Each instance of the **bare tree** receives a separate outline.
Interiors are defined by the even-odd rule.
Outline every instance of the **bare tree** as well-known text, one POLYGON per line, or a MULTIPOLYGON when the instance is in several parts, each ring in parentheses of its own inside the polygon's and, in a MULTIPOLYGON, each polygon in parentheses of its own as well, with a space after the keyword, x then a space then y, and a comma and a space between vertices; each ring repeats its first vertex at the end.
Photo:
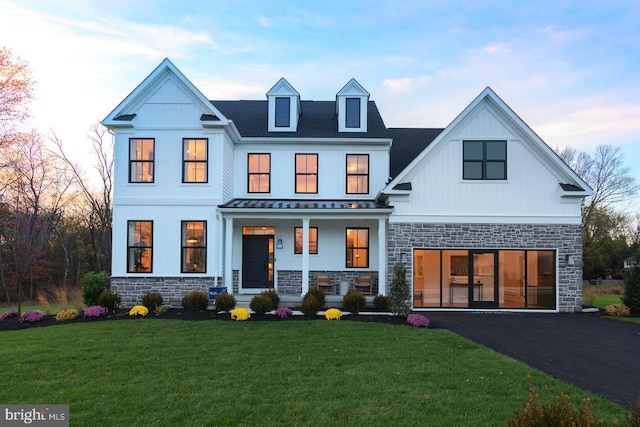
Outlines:
POLYGON ((11 51, 5 48, 0 48, 0 148, 11 144, 16 134, 16 124, 24 121, 28 116, 28 106, 32 98, 32 93, 34 82, 32 79, 30 70, 26 62, 17 57, 14 58, 11 51))

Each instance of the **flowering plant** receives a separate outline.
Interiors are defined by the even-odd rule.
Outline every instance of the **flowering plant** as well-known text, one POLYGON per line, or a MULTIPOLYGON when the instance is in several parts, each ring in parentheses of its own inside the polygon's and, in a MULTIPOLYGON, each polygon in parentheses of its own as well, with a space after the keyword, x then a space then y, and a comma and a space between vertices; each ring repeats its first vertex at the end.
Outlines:
POLYGON ((406 323, 414 327, 424 327, 426 328, 430 326, 430 321, 424 316, 420 314, 408 314, 406 323))
POLYGON ((249 312, 247 309, 243 308, 238 308, 231 311, 231 319, 233 319, 237 321, 243 321, 248 319, 251 317, 249 312))
POLYGON ((136 305, 129 311, 129 315, 132 316, 136 316, 140 315, 141 316, 145 316, 147 315, 149 311, 147 307, 140 305, 136 305))
POLYGON ((22 323, 32 323, 37 322, 43 319, 43 314, 38 310, 31 310, 26 312, 21 316, 20 321, 22 323))
POLYGON ((0 320, 3 320, 17 317, 18 316, 18 312, 14 310, 10 310, 0 315, 0 320))
POLYGON ((325 311, 325 318, 328 320, 338 320, 342 317, 342 313, 339 309, 333 308, 331 308, 325 311))
POLYGON ((288 317, 287 316, 291 315, 293 312, 290 308, 285 306, 286 307, 280 307, 275 310, 275 315, 279 317, 284 319, 288 317))
POLYGON ((78 311, 74 309, 69 309, 65 310, 62 310, 56 314, 56 321, 60 321, 71 320, 77 318, 79 315, 78 311))
POLYGON ((99 317, 105 314, 106 312, 104 308, 100 306, 96 305, 92 306, 91 306, 84 310, 84 316, 85 318, 90 317, 99 317))

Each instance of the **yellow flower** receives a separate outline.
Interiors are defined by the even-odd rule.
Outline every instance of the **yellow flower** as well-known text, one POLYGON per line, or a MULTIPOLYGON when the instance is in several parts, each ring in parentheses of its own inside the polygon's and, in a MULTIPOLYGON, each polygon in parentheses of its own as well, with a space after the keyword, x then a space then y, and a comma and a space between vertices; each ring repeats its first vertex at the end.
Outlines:
POLYGON ((57 313, 56 317, 56 321, 60 321, 71 320, 77 318, 79 315, 78 311, 74 309, 69 309, 67 310, 63 310, 57 313))
POLYGON ((136 305, 129 311, 129 315, 131 316, 135 316, 139 315, 142 316, 146 316, 148 313, 148 308, 144 306, 140 305, 136 305))
POLYGON ((237 321, 243 321, 248 319, 251 317, 249 312, 247 309, 243 308, 238 308, 231 311, 231 319, 235 319, 237 321))
POLYGON ((339 309, 333 308, 331 308, 325 311, 325 318, 328 320, 334 320, 332 319, 339 320, 341 317, 342 313, 339 309))

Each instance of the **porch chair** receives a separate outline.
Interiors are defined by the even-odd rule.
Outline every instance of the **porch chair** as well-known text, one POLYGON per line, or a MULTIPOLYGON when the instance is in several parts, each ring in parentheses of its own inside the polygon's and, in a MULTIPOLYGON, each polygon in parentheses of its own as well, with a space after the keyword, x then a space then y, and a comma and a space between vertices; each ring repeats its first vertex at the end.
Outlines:
POLYGON ((336 288, 335 284, 331 283, 329 276, 325 274, 318 274, 316 277, 316 288, 325 293, 325 294, 329 294, 336 295, 336 288))
POLYGON ((372 295, 373 289, 373 279, 371 275, 360 275, 357 280, 354 284, 354 289, 361 292, 364 295, 372 295))

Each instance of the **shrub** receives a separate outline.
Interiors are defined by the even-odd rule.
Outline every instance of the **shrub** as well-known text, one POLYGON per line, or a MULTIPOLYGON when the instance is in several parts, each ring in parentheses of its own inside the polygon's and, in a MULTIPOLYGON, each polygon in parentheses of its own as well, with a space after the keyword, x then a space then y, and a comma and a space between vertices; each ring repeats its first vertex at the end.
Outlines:
POLYGON ((586 308, 588 308, 595 307, 595 303, 597 299, 597 295, 594 293, 588 292, 583 294, 583 299, 582 306, 586 308))
POLYGON ((394 315, 407 316, 410 311, 410 301, 411 295, 409 286, 406 280, 406 270, 403 263, 398 262, 394 265, 393 278, 390 287, 390 309, 394 315))
POLYGON ((236 301, 235 297, 231 294, 227 293, 223 293, 216 296, 214 303, 217 311, 222 311, 229 312, 234 309, 236 305, 236 301))
POLYGON ((274 309, 278 307, 280 300, 280 298, 278 294, 274 289, 271 289, 266 291, 262 292, 262 294, 268 296, 270 299, 272 303, 272 309, 274 309))
POLYGON ((324 306, 326 300, 326 296, 324 292, 317 288, 312 288, 304 295, 313 295, 316 299, 318 302, 320 306, 320 308, 324 306))
POLYGON ((87 272, 82 279, 82 294, 85 305, 89 306, 94 305, 98 305, 98 299, 103 291, 109 286, 109 280, 106 272, 87 272))
POLYGON ((3 320, 18 317, 18 312, 14 310, 10 310, 0 315, 0 320, 3 320))
POLYGON ((20 322, 23 323, 33 323, 41 321, 43 318, 43 314, 38 310, 31 310, 22 314, 20 318, 20 322))
POLYGON ((610 304, 605 307, 605 313, 610 316, 616 316, 625 317, 630 315, 630 311, 628 307, 626 305, 622 304, 610 304))
POLYGON ((637 250, 633 257, 631 270, 625 274, 624 283, 624 294, 622 298, 623 304, 627 306, 631 312, 640 312, 640 250, 637 250))
POLYGON ((80 316, 77 310, 73 309, 65 309, 57 313, 56 317, 56 321, 62 321, 71 320, 76 318, 80 316))
POLYGON ((129 316, 136 316, 140 315, 141 316, 145 316, 148 314, 149 310, 145 306, 139 305, 135 305, 129 312, 129 316))
POLYGON ((365 307, 366 303, 366 299, 364 295, 360 292, 353 289, 349 289, 343 298, 343 308, 347 311, 357 313, 365 307))
POLYGON ((104 308, 100 306, 96 305, 92 306, 91 306, 84 310, 83 316, 86 318, 97 317, 99 317, 105 314, 106 314, 106 312, 104 308))
POLYGON ((342 317, 342 313, 339 309, 333 308, 331 308, 325 311, 325 318, 328 320, 338 320, 342 317))
POLYGON ((379 311, 389 311, 390 302, 390 298, 388 296, 378 294, 380 295, 375 296, 373 300, 373 304, 375 309, 379 311))
POLYGON ((163 298, 161 294, 157 292, 148 292, 142 296, 142 305, 143 305, 153 312, 156 312, 159 307, 163 305, 163 298))
POLYGON ((251 317, 249 312, 247 309, 243 308, 238 308, 231 311, 231 319, 238 321, 243 321, 248 319, 251 317))
POLYGON ((307 293, 303 298, 301 305, 301 310, 305 315, 310 316, 316 315, 322 306, 315 295, 311 293, 307 293))
POLYGON ((420 314, 414 314, 416 313, 412 314, 407 315, 407 321, 406 323, 414 327, 423 327, 427 328, 430 327, 430 321, 424 316, 420 314))
POLYGON ((593 412, 591 402, 589 398, 584 399, 580 408, 576 410, 563 392, 560 394, 559 398, 546 405, 538 405, 536 401, 536 394, 530 376, 527 375, 530 391, 528 400, 526 404, 521 404, 520 411, 515 411, 515 417, 510 420, 506 426, 511 427, 561 426, 589 426, 597 427, 607 426, 603 420, 597 420, 593 412))
POLYGON ((207 293, 200 291, 192 291, 185 295, 182 299, 181 303, 184 308, 191 311, 195 311, 206 310, 209 302, 207 293))
POLYGON ((280 307, 275 310, 275 315, 279 317, 284 319, 288 316, 294 313, 293 312, 289 307, 280 307))
POLYGON ((105 289, 100 295, 98 299, 97 304, 98 305, 105 308, 109 311, 113 312, 114 311, 121 306, 121 299, 118 293, 111 293, 110 291, 105 289))
POLYGON ((259 294, 261 295, 256 295, 251 299, 250 303, 250 307, 255 313, 259 314, 263 314, 273 309, 272 304, 272 300, 269 296, 264 294, 259 294))

